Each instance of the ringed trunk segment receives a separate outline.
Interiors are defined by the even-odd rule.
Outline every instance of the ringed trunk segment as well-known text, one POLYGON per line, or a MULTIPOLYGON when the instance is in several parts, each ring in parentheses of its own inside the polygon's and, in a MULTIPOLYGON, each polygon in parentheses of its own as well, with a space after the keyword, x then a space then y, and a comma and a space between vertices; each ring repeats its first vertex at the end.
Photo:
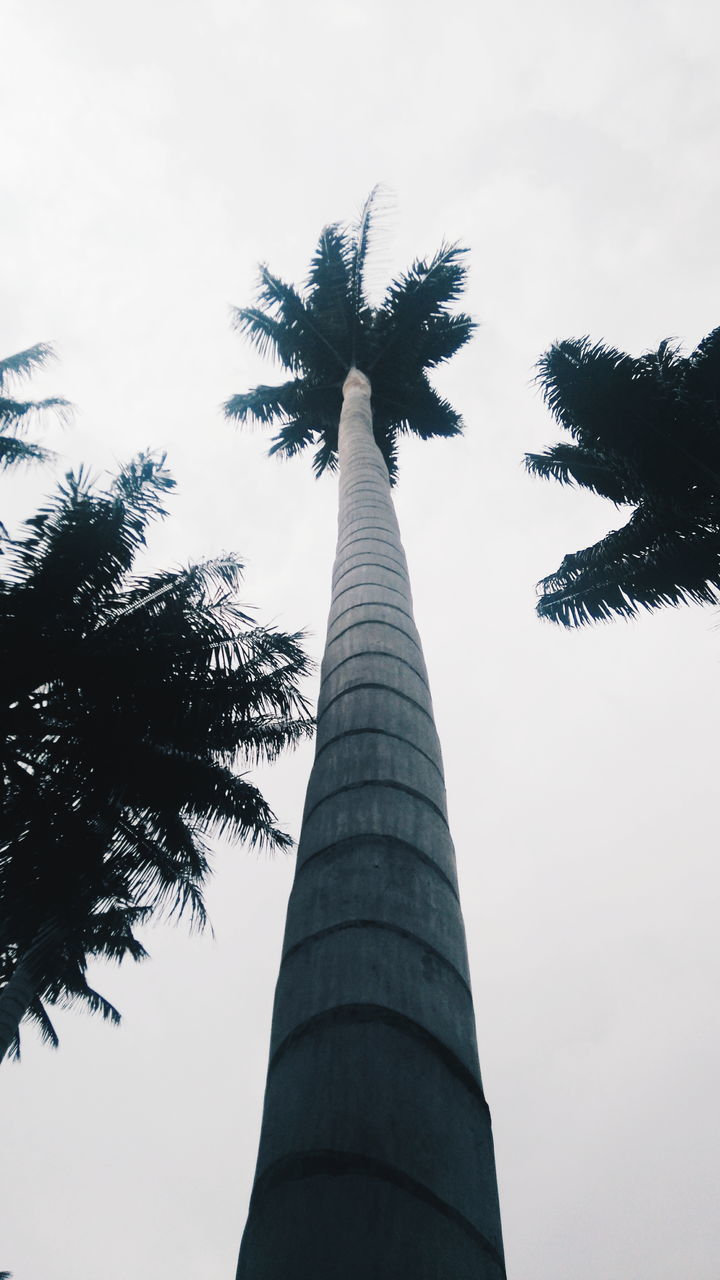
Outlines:
POLYGON ((453 846, 448 827, 441 754, 420 640, 415 626, 408 574, 384 460, 373 438, 369 379, 352 369, 345 383, 339 438, 340 484, 337 554, 319 701, 316 756, 309 782, 274 1009, 269 1069, 256 1179, 238 1267, 238 1280, 499 1280, 505 1276, 490 1119, 482 1088, 453 846))

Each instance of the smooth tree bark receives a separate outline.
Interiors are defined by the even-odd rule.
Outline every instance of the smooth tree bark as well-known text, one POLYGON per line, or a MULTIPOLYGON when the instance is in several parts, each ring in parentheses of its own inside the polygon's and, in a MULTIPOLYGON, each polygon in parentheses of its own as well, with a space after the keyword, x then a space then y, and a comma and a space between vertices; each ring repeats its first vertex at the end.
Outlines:
POLYGON ((505 1274, 490 1117, 479 1069, 472 998, 438 737, 386 465, 373 437, 370 381, 354 368, 345 382, 339 441, 340 483, 338 542, 319 704, 316 755, 308 789, 275 1002, 267 1085, 257 1170, 237 1273, 240 1280, 499 1280, 505 1274))

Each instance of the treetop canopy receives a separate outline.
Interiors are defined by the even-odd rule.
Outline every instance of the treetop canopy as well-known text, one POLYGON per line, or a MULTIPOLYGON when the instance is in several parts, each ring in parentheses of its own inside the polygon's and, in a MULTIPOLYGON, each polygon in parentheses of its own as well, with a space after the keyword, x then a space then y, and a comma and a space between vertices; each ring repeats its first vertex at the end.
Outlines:
POLYGON ((291 457, 310 446, 315 448, 313 466, 317 475, 337 467, 338 428, 344 379, 352 366, 361 369, 371 381, 374 433, 393 481, 397 478, 397 435, 409 431, 423 438, 457 435, 464 427, 460 415, 431 385, 426 371, 449 359, 469 340, 476 326, 469 315, 452 310, 467 284, 466 248, 446 243, 430 258, 415 260, 407 271, 391 282, 379 307, 369 305, 365 277, 368 249, 372 238, 374 193, 370 194, 357 225, 348 229, 334 223, 321 233, 304 287, 300 291, 261 266, 257 305, 234 311, 234 324, 265 355, 273 357, 294 376, 278 386, 260 385, 227 401, 224 411, 229 418, 279 426, 269 452, 291 457))

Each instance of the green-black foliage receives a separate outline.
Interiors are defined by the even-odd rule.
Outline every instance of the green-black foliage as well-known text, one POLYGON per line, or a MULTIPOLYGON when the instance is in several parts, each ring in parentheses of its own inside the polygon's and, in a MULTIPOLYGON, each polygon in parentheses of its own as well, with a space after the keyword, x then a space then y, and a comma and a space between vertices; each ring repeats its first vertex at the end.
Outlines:
POLYGON ((45 364, 55 354, 50 344, 41 343, 0 361, 0 467, 9 467, 16 463, 46 460, 51 456, 48 450, 24 438, 25 433, 39 414, 47 410, 53 410, 63 418, 70 407, 67 401, 58 397, 47 398, 42 400, 19 400, 10 394, 13 382, 27 376, 45 364))
POLYGON ((117 1022, 117 1010, 87 984, 88 957, 142 958, 145 953, 133 930, 153 913, 184 914, 198 927, 206 923, 202 889, 210 868, 206 834, 223 832, 254 845, 284 848, 290 843, 258 789, 237 768, 271 758, 312 730, 298 684, 308 667, 299 636, 254 625, 236 601, 243 566, 231 555, 190 567, 142 576, 131 573, 151 522, 164 514, 164 499, 173 482, 161 459, 141 454, 100 491, 84 472, 69 476, 6 552, 0 591, 0 632, 4 661, 0 675, 0 693, 5 729, 0 745, 3 821, 0 849, 0 992, 24 957, 38 974, 38 994, 29 1011, 47 1040, 57 1042, 45 1005, 79 1002, 117 1022))
POLYGON ((689 356, 682 356, 676 344, 664 340, 656 351, 636 358, 585 337, 554 344, 538 363, 538 380, 553 416, 570 434, 574 443, 560 443, 540 454, 526 454, 526 465, 533 474, 584 487, 617 504, 633 508, 628 522, 590 547, 565 556, 558 570, 541 581, 538 615, 571 626, 681 603, 716 601, 720 582, 720 327, 711 332, 689 356))
POLYGON ((235 326, 250 338, 262 355, 273 355, 293 376, 279 386, 262 385, 226 401, 225 415, 238 420, 280 425, 269 452, 291 457, 311 445, 315 449, 313 465, 317 475, 337 466, 338 429, 344 380, 351 367, 358 367, 371 380, 374 433, 394 482, 397 474, 397 435, 409 431, 423 437, 457 435, 463 428, 461 417, 432 387, 426 371, 447 360, 468 341, 476 327, 468 315, 451 312, 466 283, 465 249, 445 244, 431 259, 419 260, 389 285, 381 305, 375 309, 367 301, 365 275, 373 222, 373 192, 356 227, 327 226, 321 234, 304 289, 299 291, 261 266, 257 306, 235 310, 235 326))

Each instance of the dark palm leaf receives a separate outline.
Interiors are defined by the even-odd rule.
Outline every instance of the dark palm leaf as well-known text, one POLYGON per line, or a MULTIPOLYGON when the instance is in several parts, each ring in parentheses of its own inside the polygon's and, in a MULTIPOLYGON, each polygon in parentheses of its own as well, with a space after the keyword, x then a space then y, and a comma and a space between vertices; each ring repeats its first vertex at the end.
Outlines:
POLYGON ((43 367, 49 359, 55 358, 55 352, 51 344, 45 343, 40 343, 18 353, 0 360, 0 390, 4 389, 9 381, 13 379, 28 376, 35 370, 43 367))
POLYGON ((15 380, 28 376, 37 369, 42 367, 55 353, 50 345, 41 343, 0 361, 0 468, 6 468, 19 463, 48 460, 54 455, 37 444, 23 439, 24 433, 47 411, 54 412, 62 421, 66 420, 70 410, 69 402, 59 397, 52 397, 41 400, 20 400, 8 394, 8 386, 15 380))
POLYGON ((364 261, 359 261, 355 246, 349 236, 336 225, 324 229, 320 237, 307 280, 306 293, 314 315, 319 323, 329 331, 332 347, 352 356, 355 327, 355 311, 353 307, 353 297, 358 297, 358 289, 362 292, 362 276, 364 261))
POLYGON ((257 306, 236 311, 236 323, 264 355, 274 355, 293 375, 293 380, 276 387, 262 386, 226 401, 225 414, 241 422, 252 420, 279 425, 269 452, 291 457, 309 447, 314 450, 313 467, 317 475, 337 467, 337 437, 344 379, 353 365, 365 371, 372 380, 374 432, 393 481, 397 474, 397 435, 407 431, 423 437, 455 435, 462 430, 462 418, 430 386, 425 371, 448 359, 468 341, 476 327, 469 316, 451 312, 467 283, 466 251, 456 245, 444 245, 432 259, 415 261, 409 271, 391 283, 379 308, 370 307, 366 293, 365 276, 376 206, 377 188, 366 202, 357 225, 348 231, 332 224, 321 233, 303 294, 262 268, 257 306))
POLYGON ((616 470, 606 465, 601 453, 570 444, 560 443, 551 447, 542 454, 525 454, 525 463, 529 472, 542 478, 553 479, 562 484, 576 484, 609 499, 618 505, 626 504, 640 497, 641 489, 630 497, 631 478, 619 477, 616 470))
POLYGON ((38 415, 47 410, 54 410, 61 421, 66 421, 69 412, 70 406, 68 401, 60 397, 50 397, 40 400, 20 400, 2 396, 0 400, 0 422, 5 430, 11 430, 16 432, 25 431, 38 415))
POLYGON ((131 566, 152 522, 164 515, 163 499, 173 484, 162 459, 140 454, 102 491, 83 472, 69 477, 9 548, 0 593, 0 637, 7 660, 0 674, 6 734, 0 745, 4 821, 0 841, 0 995, 23 957, 31 956, 38 975, 37 998, 28 1014, 51 1043, 54 1035, 44 1005, 76 1001, 114 1021, 118 1012, 88 985, 85 974, 90 957, 143 959, 145 952, 134 930, 153 914, 187 915, 195 928, 207 923, 202 893, 210 868, 207 834, 224 832, 236 839, 282 849, 290 843, 258 789, 240 771, 258 760, 270 760, 313 730, 298 683, 308 670, 300 636, 257 626, 237 601, 243 564, 230 554, 187 568, 134 578, 131 566))
MULTIPOLYGON (((445 358, 440 351, 433 353, 428 326, 447 316, 447 308, 461 297, 467 282, 466 250, 457 245, 445 245, 429 260, 416 260, 408 271, 391 283, 373 326, 373 351, 368 370, 369 376, 380 365, 401 358, 407 361, 418 342, 427 348, 434 364, 445 358)), ((469 317, 460 316, 466 342, 475 327, 469 317)))
POLYGON ((352 238, 349 301, 350 305, 352 336, 351 343, 351 364, 356 364, 358 353, 358 334, 361 316, 366 308, 365 269, 374 219, 374 205, 380 188, 376 185, 366 200, 352 238))
POLYGON ((634 512, 625 527, 608 535, 592 547, 565 557, 559 569, 540 583, 539 615, 570 625, 617 616, 631 617, 640 610, 689 602, 715 602, 720 590, 720 330, 714 330, 689 357, 683 357, 674 341, 665 340, 656 351, 636 358, 586 338, 555 344, 539 362, 539 381, 554 418, 571 433, 577 444, 557 444, 543 454, 526 455, 526 464, 531 473, 588 488, 618 504, 632 505, 634 512))
POLYGON ((51 452, 39 445, 11 435, 0 435, 0 468, 7 468, 23 462, 49 461, 52 456, 51 452))

